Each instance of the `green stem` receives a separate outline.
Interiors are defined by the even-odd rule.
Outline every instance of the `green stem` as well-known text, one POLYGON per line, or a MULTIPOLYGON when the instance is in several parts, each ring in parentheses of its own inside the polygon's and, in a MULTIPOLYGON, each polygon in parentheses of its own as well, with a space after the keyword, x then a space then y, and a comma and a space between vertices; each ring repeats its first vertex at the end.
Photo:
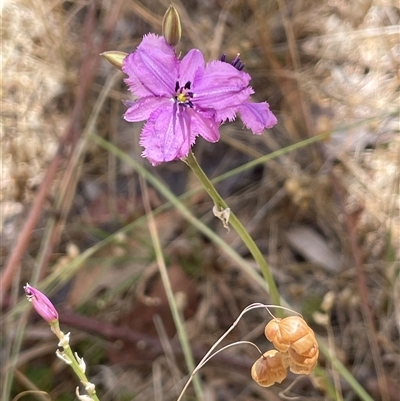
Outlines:
POLYGON ((347 369, 334 354, 332 354, 328 348, 323 342, 324 341, 319 341, 319 347, 321 351, 324 355, 331 363, 333 368, 336 369, 347 382, 351 387, 363 401, 374 401, 373 399, 360 384, 352 374, 347 369))
MULTIPOLYGON (((86 375, 80 368, 78 363, 72 350, 69 346, 64 346, 63 349, 66 356, 71 360, 71 364, 70 365, 73 370, 80 380, 82 384, 89 383, 91 383, 90 382, 86 376, 86 375)), ((92 398, 97 401, 99 401, 99 400, 96 394, 92 392, 88 392, 91 398, 92 398)))
POLYGON ((58 337, 60 341, 59 346, 63 347, 63 353, 61 353, 63 356, 62 360, 66 361, 78 377, 83 385, 85 386, 85 389, 93 401, 100 401, 96 393, 94 386, 88 379, 85 373, 84 368, 82 369, 78 361, 69 344, 69 340, 68 335, 65 335, 60 329, 58 320, 50 324, 52 332, 58 337), (90 387, 86 388, 89 385, 93 386, 92 388, 90 387))
MULTIPOLYGON (((254 241, 244 226, 232 211, 230 212, 229 222, 243 241, 253 256, 256 262, 260 268, 264 278, 268 286, 268 290, 273 304, 280 305, 280 296, 270 269, 263 255, 254 241)), ((188 156, 185 161, 195 174, 200 181, 207 192, 214 202, 219 211, 225 210, 229 207, 217 191, 198 163, 192 151, 190 151, 188 156)))

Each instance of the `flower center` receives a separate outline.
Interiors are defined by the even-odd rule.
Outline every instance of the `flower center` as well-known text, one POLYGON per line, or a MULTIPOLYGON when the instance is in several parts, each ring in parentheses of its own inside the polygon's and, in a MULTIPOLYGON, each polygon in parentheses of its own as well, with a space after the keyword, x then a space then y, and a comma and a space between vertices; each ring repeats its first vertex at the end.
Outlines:
POLYGON ((180 106, 181 105, 193 108, 193 104, 191 100, 193 98, 194 94, 190 90, 191 86, 191 82, 189 81, 183 86, 184 87, 180 86, 179 81, 176 82, 175 90, 175 94, 174 98, 177 102, 180 106))

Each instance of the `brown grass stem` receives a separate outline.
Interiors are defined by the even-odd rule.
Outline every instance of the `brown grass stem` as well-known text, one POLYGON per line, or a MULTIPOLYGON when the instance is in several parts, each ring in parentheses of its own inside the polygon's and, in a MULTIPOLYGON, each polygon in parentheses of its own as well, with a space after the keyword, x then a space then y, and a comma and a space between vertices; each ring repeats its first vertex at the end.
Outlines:
MULTIPOLYGON (((177 332, 180 343, 182 347, 187 367, 189 372, 194 370, 195 366, 193 355, 190 345, 183 323, 181 314, 178 308, 169 277, 166 265, 156 224, 151 207, 147 184, 143 176, 139 176, 143 197, 143 202, 148 220, 148 226, 153 244, 155 252, 158 267, 163 285, 167 296, 168 302, 177 332)), ((200 401, 204 400, 200 380, 197 376, 194 381, 194 387, 197 399, 200 401)))
POLYGON ((357 278, 356 282, 360 299, 361 308, 368 334, 368 340, 370 344, 373 359, 375 366, 381 396, 383 401, 390 401, 390 398, 388 390, 388 384, 386 379, 381 357, 379 347, 372 309, 369 298, 369 293, 362 261, 360 250, 357 244, 357 238, 353 219, 347 212, 344 203, 344 195, 343 190, 338 180, 333 173, 331 175, 332 183, 339 200, 339 205, 344 218, 344 222, 348 236, 357 274, 357 278))

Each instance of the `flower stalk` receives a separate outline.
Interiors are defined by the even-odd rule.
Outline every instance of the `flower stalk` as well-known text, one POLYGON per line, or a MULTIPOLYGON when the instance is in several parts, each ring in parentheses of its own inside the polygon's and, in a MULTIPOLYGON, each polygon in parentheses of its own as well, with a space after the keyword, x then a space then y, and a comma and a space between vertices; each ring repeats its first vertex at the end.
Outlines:
MULTIPOLYGON (((270 269, 264 257, 256 244, 244 226, 232 211, 230 211, 229 222, 243 241, 251 253, 259 267, 268 286, 268 290, 271 297, 271 301, 276 305, 280 305, 280 296, 270 269)), ((182 159, 191 169, 200 181, 207 192, 214 202, 217 209, 221 211, 229 209, 229 207, 213 185, 198 163, 192 151, 190 151, 186 159, 182 159)))

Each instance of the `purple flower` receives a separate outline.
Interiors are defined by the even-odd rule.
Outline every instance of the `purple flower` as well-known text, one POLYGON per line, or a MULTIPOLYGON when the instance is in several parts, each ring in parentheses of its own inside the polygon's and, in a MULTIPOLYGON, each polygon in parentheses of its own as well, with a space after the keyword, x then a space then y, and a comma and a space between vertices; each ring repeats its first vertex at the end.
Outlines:
POLYGON ((164 162, 183 158, 187 156, 198 135, 210 142, 217 142, 220 138, 219 127, 225 120, 234 121, 237 112, 245 125, 255 134, 261 134, 265 128, 270 128, 278 122, 266 103, 250 103, 250 96, 255 92, 248 86, 251 76, 237 68, 238 62, 233 65, 219 60, 205 64, 202 53, 194 48, 181 60, 177 57, 173 48, 166 43, 165 39, 154 34, 147 34, 143 39, 135 52, 129 54, 124 60, 122 70, 129 76, 124 80, 137 99, 133 102, 127 102, 128 108, 124 116, 127 121, 132 122, 147 120, 141 133, 140 144, 145 148, 142 155, 154 165, 164 162))
POLYGON ((40 316, 50 324, 54 323, 54 322, 58 321, 58 313, 54 306, 48 298, 42 293, 38 290, 31 286, 27 283, 24 287, 25 293, 27 297, 28 301, 32 302, 33 307, 40 316))

